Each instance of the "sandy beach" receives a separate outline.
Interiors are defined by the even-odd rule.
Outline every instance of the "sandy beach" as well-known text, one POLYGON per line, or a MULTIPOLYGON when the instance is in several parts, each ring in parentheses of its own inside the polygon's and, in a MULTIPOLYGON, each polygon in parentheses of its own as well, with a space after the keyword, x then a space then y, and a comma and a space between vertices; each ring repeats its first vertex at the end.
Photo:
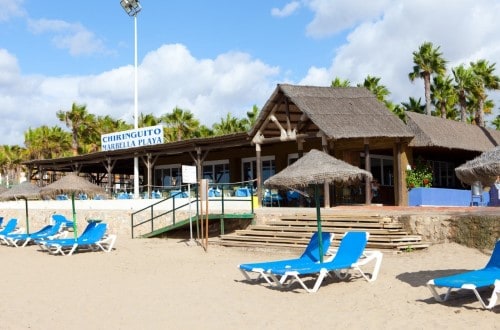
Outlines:
POLYGON ((295 329, 341 326, 369 329, 483 328, 488 329, 500 328, 499 317, 500 305, 489 311, 483 310, 471 293, 442 305, 435 302, 425 284, 431 278, 485 266, 489 256, 477 250, 450 243, 435 245, 426 250, 399 254, 385 253, 379 278, 373 284, 355 276, 350 281, 326 280, 316 294, 308 294, 298 286, 286 291, 271 289, 266 284, 249 284, 236 267, 239 263, 293 257, 298 251, 282 251, 274 249, 254 249, 232 248, 210 245, 207 251, 199 246, 188 246, 185 241, 170 239, 134 239, 119 236, 114 250, 109 253, 100 252, 78 253, 69 257, 48 255, 36 246, 22 248, 0 247, 2 256, 1 307, 1 329, 190 329, 195 327, 205 329, 248 329, 252 328, 295 329))

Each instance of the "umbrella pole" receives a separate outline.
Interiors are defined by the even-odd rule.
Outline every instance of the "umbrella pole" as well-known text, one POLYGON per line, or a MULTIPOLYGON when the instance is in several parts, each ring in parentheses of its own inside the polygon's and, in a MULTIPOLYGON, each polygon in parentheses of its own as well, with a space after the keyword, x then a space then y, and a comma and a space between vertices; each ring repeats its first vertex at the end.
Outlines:
POLYGON ((75 206, 75 194, 73 191, 71 196, 72 200, 72 206, 73 224, 73 228, 75 241, 76 241, 78 236, 77 231, 76 213, 75 206))
POLYGON ((317 223, 319 242, 319 251, 320 263, 323 263, 323 257, 324 253, 323 249, 322 232, 321 221, 320 202, 319 189, 318 184, 315 184, 315 197, 316 209, 317 223))
POLYGON ((26 231, 28 235, 29 233, 29 225, 28 208, 28 202, 27 198, 25 198, 25 202, 26 216, 26 231))

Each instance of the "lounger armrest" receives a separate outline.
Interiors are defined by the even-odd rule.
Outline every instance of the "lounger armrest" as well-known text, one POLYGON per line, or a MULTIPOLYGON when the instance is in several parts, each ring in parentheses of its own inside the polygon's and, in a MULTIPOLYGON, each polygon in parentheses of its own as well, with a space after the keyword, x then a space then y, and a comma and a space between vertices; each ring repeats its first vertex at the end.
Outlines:
POLYGON ((96 243, 96 245, 104 251, 106 252, 110 252, 112 249, 115 243, 117 236, 113 234, 109 234, 104 238, 96 243))
POLYGON ((363 257, 359 259, 355 266, 362 275, 368 282, 372 282, 376 280, 378 276, 380 269, 383 256, 382 252, 378 251, 366 251, 363 253, 363 257), (375 260, 375 263, 371 276, 366 275, 360 268, 361 267, 371 262, 375 260))

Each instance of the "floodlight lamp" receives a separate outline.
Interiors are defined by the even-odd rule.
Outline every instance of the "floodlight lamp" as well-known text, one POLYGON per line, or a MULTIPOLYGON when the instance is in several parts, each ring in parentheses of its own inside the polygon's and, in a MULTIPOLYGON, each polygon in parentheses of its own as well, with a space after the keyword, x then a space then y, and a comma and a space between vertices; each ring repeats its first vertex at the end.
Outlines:
POLYGON ((122 7, 129 16, 133 17, 137 15, 141 10, 142 8, 138 0, 121 0, 120 3, 122 7))

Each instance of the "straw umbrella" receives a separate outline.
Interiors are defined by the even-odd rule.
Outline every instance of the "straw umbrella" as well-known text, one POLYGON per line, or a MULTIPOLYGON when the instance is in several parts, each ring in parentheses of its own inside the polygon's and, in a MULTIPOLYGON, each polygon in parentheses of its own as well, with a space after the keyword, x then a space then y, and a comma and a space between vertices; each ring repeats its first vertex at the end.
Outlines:
POLYGON ((71 194, 73 222, 74 235, 76 240, 78 236, 77 231, 77 226, 75 204, 75 194, 82 193, 90 195, 101 194, 105 194, 105 189, 88 181, 85 178, 81 177, 74 173, 71 173, 58 180, 44 187, 40 191, 41 195, 48 195, 52 196, 60 194, 71 194))
POLYGON ((461 165, 454 170, 457 176, 461 181, 470 185, 479 180, 484 186, 489 186, 495 182, 496 177, 500 175, 500 145, 491 150, 484 152, 479 156, 461 165))
POLYGON ((354 183, 360 181, 364 178, 369 181, 373 178, 371 173, 337 159, 321 151, 313 149, 304 156, 275 175, 267 179, 264 183, 265 186, 277 188, 294 188, 305 187, 312 184, 315 188, 315 196, 317 223, 319 236, 320 254, 320 261, 323 262, 323 244, 321 238, 321 221, 319 187, 325 183, 330 184, 336 182, 354 183))
POLYGON ((0 194, 0 199, 5 200, 10 200, 25 199, 26 225, 26 231, 29 235, 29 226, 28 203, 28 199, 38 199, 40 196, 40 187, 37 186, 27 181, 19 184, 5 191, 0 194))

